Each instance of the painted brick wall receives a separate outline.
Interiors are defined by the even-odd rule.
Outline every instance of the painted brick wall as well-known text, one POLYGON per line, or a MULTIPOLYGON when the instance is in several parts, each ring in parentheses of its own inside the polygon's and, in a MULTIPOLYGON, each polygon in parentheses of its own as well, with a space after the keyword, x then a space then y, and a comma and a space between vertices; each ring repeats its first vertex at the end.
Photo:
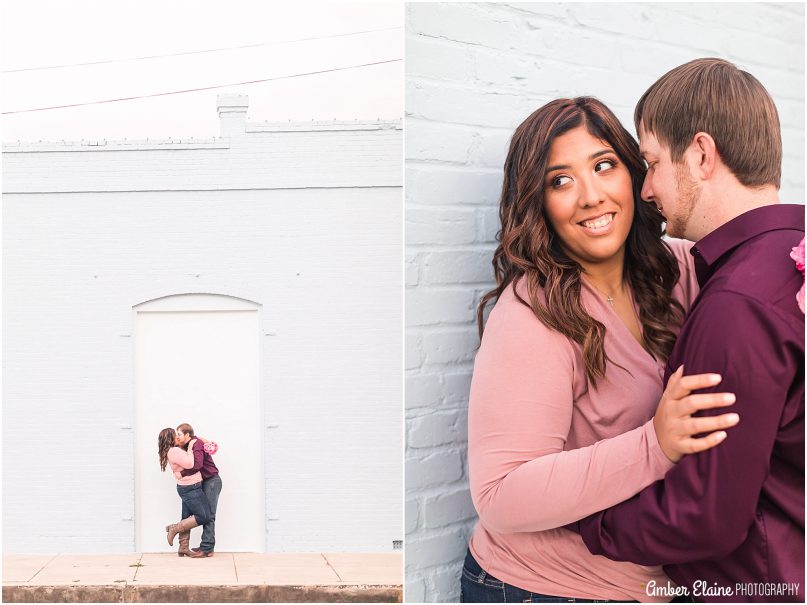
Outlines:
POLYGON ((132 306, 151 299, 177 293, 210 292, 245 298, 262 304, 262 401, 265 405, 266 545, 268 551, 387 551, 402 537, 401 368, 402 131, 400 123, 245 124, 246 98, 225 96, 221 103, 222 137, 211 141, 120 141, 55 144, 15 144, 4 147, 3 270, 3 542, 4 552, 130 552, 134 551, 133 384, 132 306))
POLYGON ((610 106, 632 133, 633 105, 651 83, 674 66, 701 56, 723 56, 755 74, 774 96, 782 121, 785 157, 781 200, 804 203, 804 7, 800 4, 621 4, 599 3, 494 4, 414 3, 407 5, 405 138, 406 144, 406 601, 458 601, 461 562, 476 516, 467 491, 466 434, 467 396, 476 345, 475 308, 480 295, 492 286, 491 256, 498 228, 497 209, 502 166, 512 130, 536 108, 555 97, 594 94, 610 106))

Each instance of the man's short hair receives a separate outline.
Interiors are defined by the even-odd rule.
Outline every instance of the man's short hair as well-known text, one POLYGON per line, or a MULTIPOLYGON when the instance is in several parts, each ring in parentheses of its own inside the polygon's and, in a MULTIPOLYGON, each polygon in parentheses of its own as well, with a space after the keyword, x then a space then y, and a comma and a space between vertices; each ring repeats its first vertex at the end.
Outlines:
POLYGON ((192 438, 194 437, 194 431, 192 427, 192 426, 187 423, 183 423, 183 424, 178 425, 176 430, 188 435, 192 438))
POLYGON ((755 77, 725 60, 714 58, 704 58, 691 61, 669 71, 652 85, 639 100, 634 115, 636 130, 640 135, 640 128, 655 135, 659 142, 669 148, 672 160, 678 163, 697 132, 706 132, 713 138, 720 158, 743 185, 750 187, 774 184, 778 190, 781 180, 782 147, 780 125, 776 107, 769 93, 755 77))

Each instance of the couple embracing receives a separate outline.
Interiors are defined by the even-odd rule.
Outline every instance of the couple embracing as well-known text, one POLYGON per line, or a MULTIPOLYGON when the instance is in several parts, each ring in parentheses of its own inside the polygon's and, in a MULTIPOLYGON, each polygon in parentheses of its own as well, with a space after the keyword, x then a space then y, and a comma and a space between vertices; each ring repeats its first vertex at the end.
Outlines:
POLYGON ((177 483, 177 490, 182 502, 181 520, 166 527, 168 543, 173 546, 173 540, 178 534, 179 538, 178 556, 186 556, 200 558, 213 556, 215 544, 215 517, 222 484, 218 469, 211 456, 217 451, 217 446, 214 442, 195 437, 193 428, 188 423, 182 423, 176 429, 166 428, 158 434, 158 453, 162 472, 169 464, 177 483), (203 526, 201 542, 198 548, 189 549, 191 528, 203 526))
POLYGON ((634 113, 638 144, 608 108, 592 97, 554 100, 530 115, 514 133, 505 165, 500 210, 500 242, 493 259, 497 287, 482 298, 477 315, 483 338, 475 362, 469 405, 469 465, 471 494, 479 516, 461 575, 463 602, 685 601, 804 601, 804 206, 779 204, 782 147, 778 114, 770 95, 753 76, 720 59, 698 59, 669 71, 642 96, 634 113), (485 307, 496 303, 484 324, 485 307))

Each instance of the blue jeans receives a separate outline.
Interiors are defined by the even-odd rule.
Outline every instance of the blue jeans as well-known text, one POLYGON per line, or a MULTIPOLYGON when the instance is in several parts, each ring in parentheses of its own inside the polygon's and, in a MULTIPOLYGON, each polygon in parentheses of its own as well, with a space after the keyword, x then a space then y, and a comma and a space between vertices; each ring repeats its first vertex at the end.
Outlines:
POLYGON ((507 602, 533 603, 593 602, 598 603, 621 602, 625 601, 591 600, 579 598, 555 596, 535 593, 507 584, 488 574, 476 561, 469 550, 466 555, 461 577, 461 602, 489 603, 494 602, 498 603, 507 602))
POLYGON ((196 484, 185 486, 181 485, 177 485, 177 491, 183 503, 183 519, 191 515, 195 516, 197 524, 202 525, 209 522, 212 517, 207 497, 206 497, 202 488, 202 481, 196 484))
MULTIPOLYGON (((219 474, 202 481, 202 489, 207 499, 211 515, 209 521, 204 524, 200 545, 200 549, 205 552, 213 552, 215 545, 215 522, 217 505, 222 486, 222 482, 219 474)), ((189 517, 190 513, 183 500, 182 513, 182 518, 189 517)))

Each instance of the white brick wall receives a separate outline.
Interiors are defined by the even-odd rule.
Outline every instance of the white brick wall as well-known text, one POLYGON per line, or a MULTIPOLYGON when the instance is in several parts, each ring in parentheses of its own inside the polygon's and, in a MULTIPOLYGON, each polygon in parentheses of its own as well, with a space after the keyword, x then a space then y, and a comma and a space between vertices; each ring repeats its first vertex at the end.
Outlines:
POLYGON ((235 296, 262 303, 262 401, 266 419, 280 426, 264 430, 267 518, 266 548, 270 551, 385 551, 402 538, 401 336, 401 184, 402 138, 400 123, 248 124, 229 113, 220 139, 200 142, 125 142, 13 145, 4 148, 3 267, 3 552, 130 552, 134 550, 133 385, 132 306, 168 294, 206 292, 235 296))
POLYGON ((492 287, 491 255, 498 226, 497 209, 502 166, 512 130, 537 107, 558 96, 595 95, 609 105, 632 133, 633 105, 650 84, 674 66, 700 56, 721 56, 752 72, 773 94, 782 120, 785 157, 781 200, 804 203, 804 8, 802 4, 647 3, 643 4, 580 3, 500 4, 411 3, 407 5, 406 69, 406 460, 406 597, 408 601, 457 601, 459 571, 475 516, 467 492, 465 421, 468 389, 476 344, 475 309, 480 294, 492 287))

